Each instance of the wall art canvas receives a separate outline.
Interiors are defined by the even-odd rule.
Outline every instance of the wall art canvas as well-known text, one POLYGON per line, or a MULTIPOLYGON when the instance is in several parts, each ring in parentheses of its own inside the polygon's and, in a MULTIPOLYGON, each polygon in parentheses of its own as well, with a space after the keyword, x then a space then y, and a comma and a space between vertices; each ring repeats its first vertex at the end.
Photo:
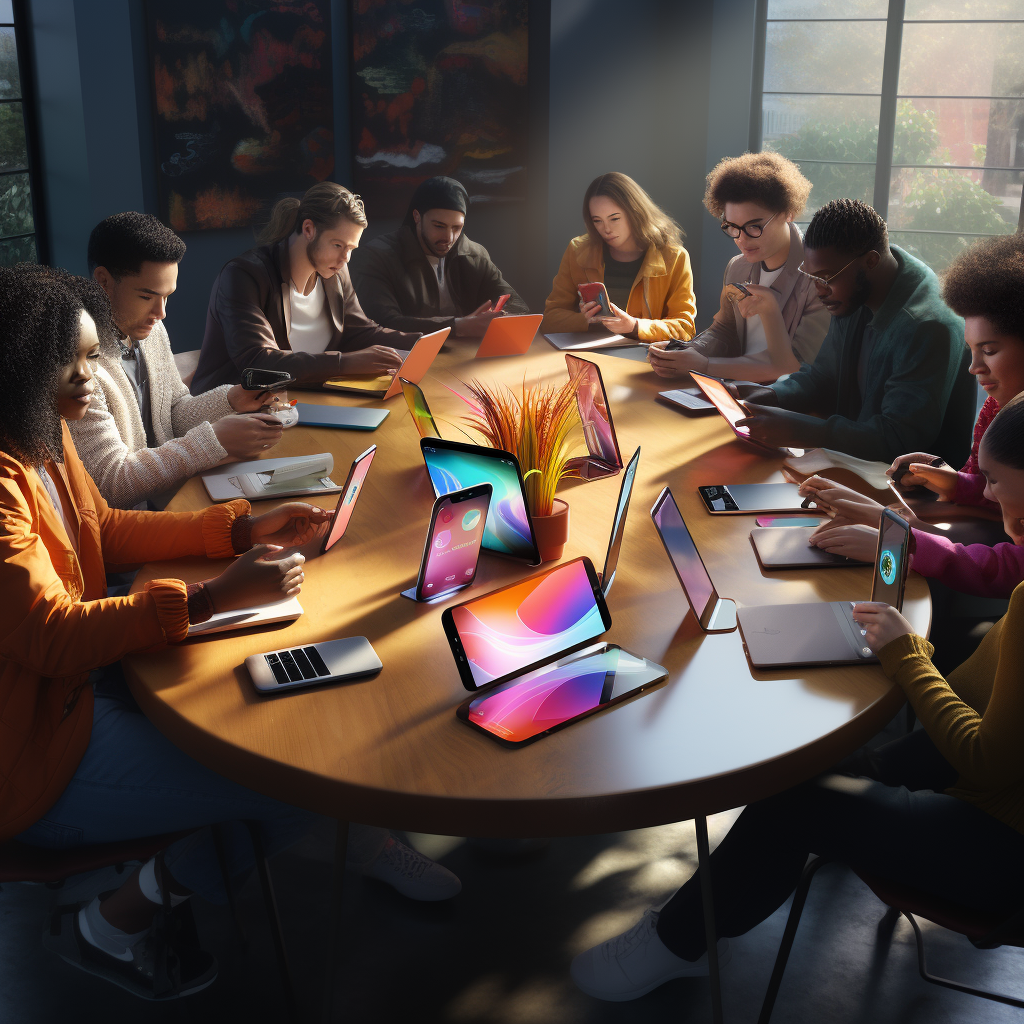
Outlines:
POLYGON ((334 168, 330 0, 149 0, 148 7, 155 114, 155 134, 161 217, 177 231, 247 227, 272 198, 283 192, 300 192, 331 175, 334 168))
POLYGON ((354 189, 364 197, 371 217, 400 217, 416 184, 434 175, 443 174, 458 178, 467 188, 472 202, 516 202, 525 200, 528 135, 528 0, 353 0, 351 8, 354 189))

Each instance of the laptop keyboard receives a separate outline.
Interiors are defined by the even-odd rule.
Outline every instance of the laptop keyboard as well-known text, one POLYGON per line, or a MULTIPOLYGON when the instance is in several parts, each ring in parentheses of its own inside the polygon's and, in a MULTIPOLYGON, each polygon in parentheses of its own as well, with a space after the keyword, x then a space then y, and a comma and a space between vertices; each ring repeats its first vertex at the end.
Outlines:
POLYGON ((266 660, 278 684, 316 679, 330 676, 330 671, 314 646, 308 646, 264 655, 266 660))

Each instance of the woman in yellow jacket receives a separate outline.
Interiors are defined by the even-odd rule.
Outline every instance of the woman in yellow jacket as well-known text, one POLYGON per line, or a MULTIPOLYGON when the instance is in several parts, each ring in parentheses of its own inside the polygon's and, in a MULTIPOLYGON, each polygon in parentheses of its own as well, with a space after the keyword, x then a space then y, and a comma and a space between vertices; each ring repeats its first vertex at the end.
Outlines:
POLYGON ((588 233, 573 239, 566 249, 546 303, 541 332, 583 332, 594 326, 646 342, 671 339, 688 340, 694 336, 696 310, 690 259, 681 242, 682 230, 635 181, 618 171, 601 175, 588 186, 583 203, 583 217, 588 233), (577 288, 584 282, 602 282, 608 292, 612 317, 601 317, 598 303, 581 301, 577 288))

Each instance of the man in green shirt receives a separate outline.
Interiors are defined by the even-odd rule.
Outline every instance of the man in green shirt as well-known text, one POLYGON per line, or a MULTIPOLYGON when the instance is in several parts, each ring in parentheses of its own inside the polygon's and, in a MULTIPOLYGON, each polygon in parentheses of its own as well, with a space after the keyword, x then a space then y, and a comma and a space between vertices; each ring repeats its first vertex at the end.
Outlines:
POLYGON ((978 389, 968 372, 969 353, 964 343, 964 323, 942 302, 938 277, 923 263, 898 247, 889 245, 885 222, 872 208, 858 201, 842 199, 829 202, 813 216, 804 238, 805 256, 800 272, 811 278, 821 301, 833 318, 817 358, 774 386, 738 385, 735 392, 747 403, 750 416, 739 423, 748 426, 753 437, 771 445, 831 448, 863 459, 888 462, 910 451, 935 451, 953 466, 962 464, 969 452, 978 389))

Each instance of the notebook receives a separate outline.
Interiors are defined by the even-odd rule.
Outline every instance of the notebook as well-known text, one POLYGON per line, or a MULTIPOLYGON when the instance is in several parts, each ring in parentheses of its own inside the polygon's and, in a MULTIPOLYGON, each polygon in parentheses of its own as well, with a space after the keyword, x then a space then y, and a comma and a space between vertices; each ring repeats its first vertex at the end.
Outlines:
POLYGON ((303 614, 303 608, 296 597, 290 597, 274 603, 231 611, 216 613, 207 621, 188 626, 187 638, 215 633, 284 621, 294 620, 303 614))
POLYGON ((547 333, 543 335, 552 346, 560 351, 575 350, 597 350, 606 348, 638 346, 639 342, 635 339, 628 338, 620 334, 613 334, 606 331, 588 331, 577 332, 563 332, 547 333))
POLYGON ((373 431, 389 416, 389 410, 357 407, 307 404, 298 402, 294 407, 299 416, 298 423, 306 426, 373 431))

